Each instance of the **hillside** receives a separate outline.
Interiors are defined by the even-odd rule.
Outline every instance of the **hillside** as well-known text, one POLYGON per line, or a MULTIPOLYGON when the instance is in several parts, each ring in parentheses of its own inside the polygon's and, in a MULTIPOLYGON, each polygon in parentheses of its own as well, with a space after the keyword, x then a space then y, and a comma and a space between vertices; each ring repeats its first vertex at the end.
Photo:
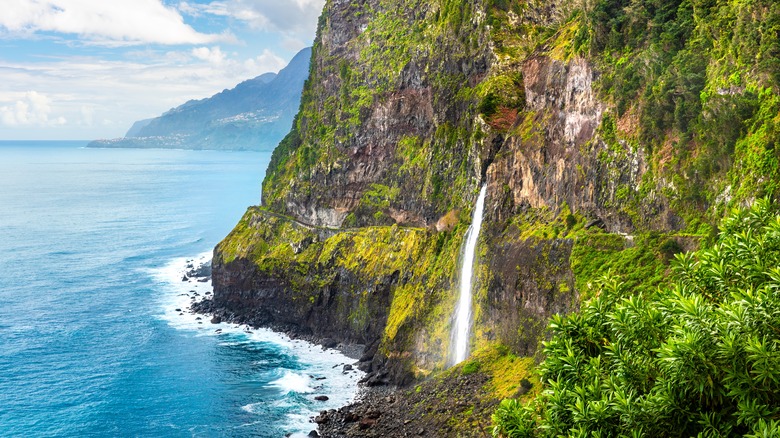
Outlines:
POLYGON ((237 150, 272 150, 289 130, 298 107, 304 82, 308 75, 311 49, 307 48, 299 52, 279 74, 268 73, 243 82, 232 88, 205 99, 189 101, 155 118, 138 121, 130 128, 125 137, 111 140, 97 140, 90 143, 88 147, 167 148, 237 150))
POLYGON ((599 280, 607 273, 619 277, 630 294, 643 295, 670 284, 670 264, 676 254, 713 244, 725 213, 761 198, 777 199, 780 181, 779 152, 780 7, 770 1, 711 1, 598 0, 594 2, 477 0, 367 0, 326 2, 312 54, 312 68, 292 130, 276 148, 263 185, 263 206, 251 208, 230 235, 214 250, 214 298, 202 309, 234 320, 283 329, 315 339, 365 346, 361 367, 370 372, 367 384, 405 387, 394 400, 418 400, 418 407, 438 406, 435 412, 401 411, 397 402, 377 401, 383 408, 356 408, 353 417, 323 416, 321 429, 337 436, 378 436, 436 430, 438 436, 481 436, 490 421, 491 407, 504 397, 531 398, 540 392, 539 376, 529 372, 542 357, 541 341, 549 337, 548 323, 553 315, 573 313, 599 292, 599 280), (481 185, 487 185, 484 222, 479 243, 471 343, 472 361, 447 370, 453 310, 457 297, 459 251, 481 185), (334 432, 333 421, 347 421, 334 432), (447 392, 447 403, 436 397, 447 392))

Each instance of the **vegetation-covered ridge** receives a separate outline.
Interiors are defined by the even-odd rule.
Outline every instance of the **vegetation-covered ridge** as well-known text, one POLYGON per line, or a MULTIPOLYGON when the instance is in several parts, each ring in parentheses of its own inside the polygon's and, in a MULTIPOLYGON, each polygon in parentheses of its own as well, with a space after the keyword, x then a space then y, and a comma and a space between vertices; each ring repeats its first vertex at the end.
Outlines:
POLYGON ((689 437, 732 436, 768 437, 780 435, 780 220, 776 206, 767 200, 760 200, 750 209, 732 213, 723 221, 719 238, 711 248, 677 255, 673 267, 673 283, 649 295, 639 296, 616 277, 607 275, 599 284, 597 295, 585 304, 579 313, 554 317, 549 325, 554 335, 544 346, 545 358, 538 370, 544 387, 540 397, 525 406, 512 399, 505 400, 494 416, 496 435, 510 437, 601 436, 689 437))

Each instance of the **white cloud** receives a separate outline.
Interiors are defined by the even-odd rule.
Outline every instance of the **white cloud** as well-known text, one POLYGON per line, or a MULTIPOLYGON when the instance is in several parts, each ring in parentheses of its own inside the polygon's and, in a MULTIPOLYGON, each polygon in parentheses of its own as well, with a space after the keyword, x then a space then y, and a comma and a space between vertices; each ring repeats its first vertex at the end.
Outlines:
POLYGON ((81 115, 81 124, 87 126, 93 126, 94 122, 94 116, 95 110, 92 105, 82 105, 80 109, 81 115))
POLYGON ((2 13, 0 13, 0 27, 11 33, 28 34, 32 32, 44 31, 78 35, 93 44, 110 46, 151 43, 174 45, 179 44, 203 44, 233 39, 230 35, 205 34, 198 32, 184 22, 183 18, 176 9, 163 5, 160 0, 111 1, 103 0, 3 0, 2 13))
POLYGON ((193 49, 191 53, 196 58, 210 63, 216 65, 222 65, 226 59, 226 55, 221 51, 220 47, 214 47, 210 48, 206 47, 199 47, 193 49))
POLYGON ((51 111, 51 105, 49 97, 35 91, 29 91, 14 102, 0 106, 0 121, 3 125, 10 126, 47 126, 53 124, 59 124, 60 119, 64 120, 64 118, 59 117, 50 123, 49 118, 51 111))
POLYGON ((0 130, 0 136, 39 138, 47 131, 49 136, 55 135, 54 125, 69 123, 55 130, 65 138, 120 137, 137 120, 156 116, 191 99, 208 97, 227 88, 231 88, 240 82, 270 71, 279 71, 287 62, 273 51, 266 49, 258 56, 248 57, 224 51, 217 46, 202 46, 191 50, 172 51, 147 49, 130 53, 124 60, 109 60, 93 57, 69 57, 13 63, 0 59, 0 124, 5 128, 0 130), (37 90, 27 92, 17 90, 37 90))
POLYGON ((290 38, 307 41, 313 41, 317 21, 326 0, 223 0, 225 1, 216 1, 206 4, 193 4, 185 2, 180 3, 178 7, 181 12, 194 16, 199 16, 205 14, 230 17, 247 23, 250 27, 266 31, 280 33, 290 38))
POLYGON ((267 72, 276 72, 286 66, 286 61, 266 48, 261 55, 253 59, 249 59, 244 62, 244 68, 249 72, 255 72, 254 76, 267 72))

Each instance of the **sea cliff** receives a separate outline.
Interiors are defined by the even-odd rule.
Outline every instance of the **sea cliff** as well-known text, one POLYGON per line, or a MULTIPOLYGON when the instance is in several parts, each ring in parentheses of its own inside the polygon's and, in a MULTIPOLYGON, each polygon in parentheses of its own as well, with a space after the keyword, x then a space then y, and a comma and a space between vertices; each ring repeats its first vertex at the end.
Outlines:
POLYGON ((364 345, 360 364, 369 374, 367 384, 405 388, 386 401, 384 412, 364 408, 321 416, 322 430, 330 433, 379 434, 384 424, 396 424, 394 431, 431 433, 431 426, 446 436, 479 436, 489 425, 490 408, 500 397, 531 397, 539 389, 530 373, 551 316, 578 310, 581 300, 594 294, 593 282, 609 270, 637 292, 665 284, 671 256, 711 240, 722 213, 760 197, 778 195, 778 79, 777 44, 768 39, 769 27, 712 26, 712 22, 741 22, 756 14, 776 19, 777 9, 766 1, 743 7, 682 2, 659 2, 648 17, 616 0, 602 0, 588 5, 568 1, 332 0, 325 3, 312 53, 311 70, 292 130, 276 149, 263 184, 263 206, 253 207, 214 252, 214 300, 204 309, 225 317, 276 327, 335 343, 364 345), (479 245, 471 361, 446 371, 461 244, 480 185, 487 184, 485 221, 479 245), (418 403, 438 406, 438 414, 415 415, 398 422, 414 393, 418 403))

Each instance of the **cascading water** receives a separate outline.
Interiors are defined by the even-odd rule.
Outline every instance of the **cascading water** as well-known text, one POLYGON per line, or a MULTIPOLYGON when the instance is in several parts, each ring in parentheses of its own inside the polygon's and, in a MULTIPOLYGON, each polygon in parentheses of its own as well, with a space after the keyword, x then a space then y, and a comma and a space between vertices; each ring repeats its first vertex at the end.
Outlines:
POLYGON ((469 353, 469 347, 472 305, 472 288, 476 245, 480 233, 486 192, 486 186, 482 186, 473 214, 472 222, 467 231, 462 251, 459 293, 459 299, 455 311, 455 319, 451 335, 453 348, 452 350, 452 365, 458 364, 467 358, 469 353))

